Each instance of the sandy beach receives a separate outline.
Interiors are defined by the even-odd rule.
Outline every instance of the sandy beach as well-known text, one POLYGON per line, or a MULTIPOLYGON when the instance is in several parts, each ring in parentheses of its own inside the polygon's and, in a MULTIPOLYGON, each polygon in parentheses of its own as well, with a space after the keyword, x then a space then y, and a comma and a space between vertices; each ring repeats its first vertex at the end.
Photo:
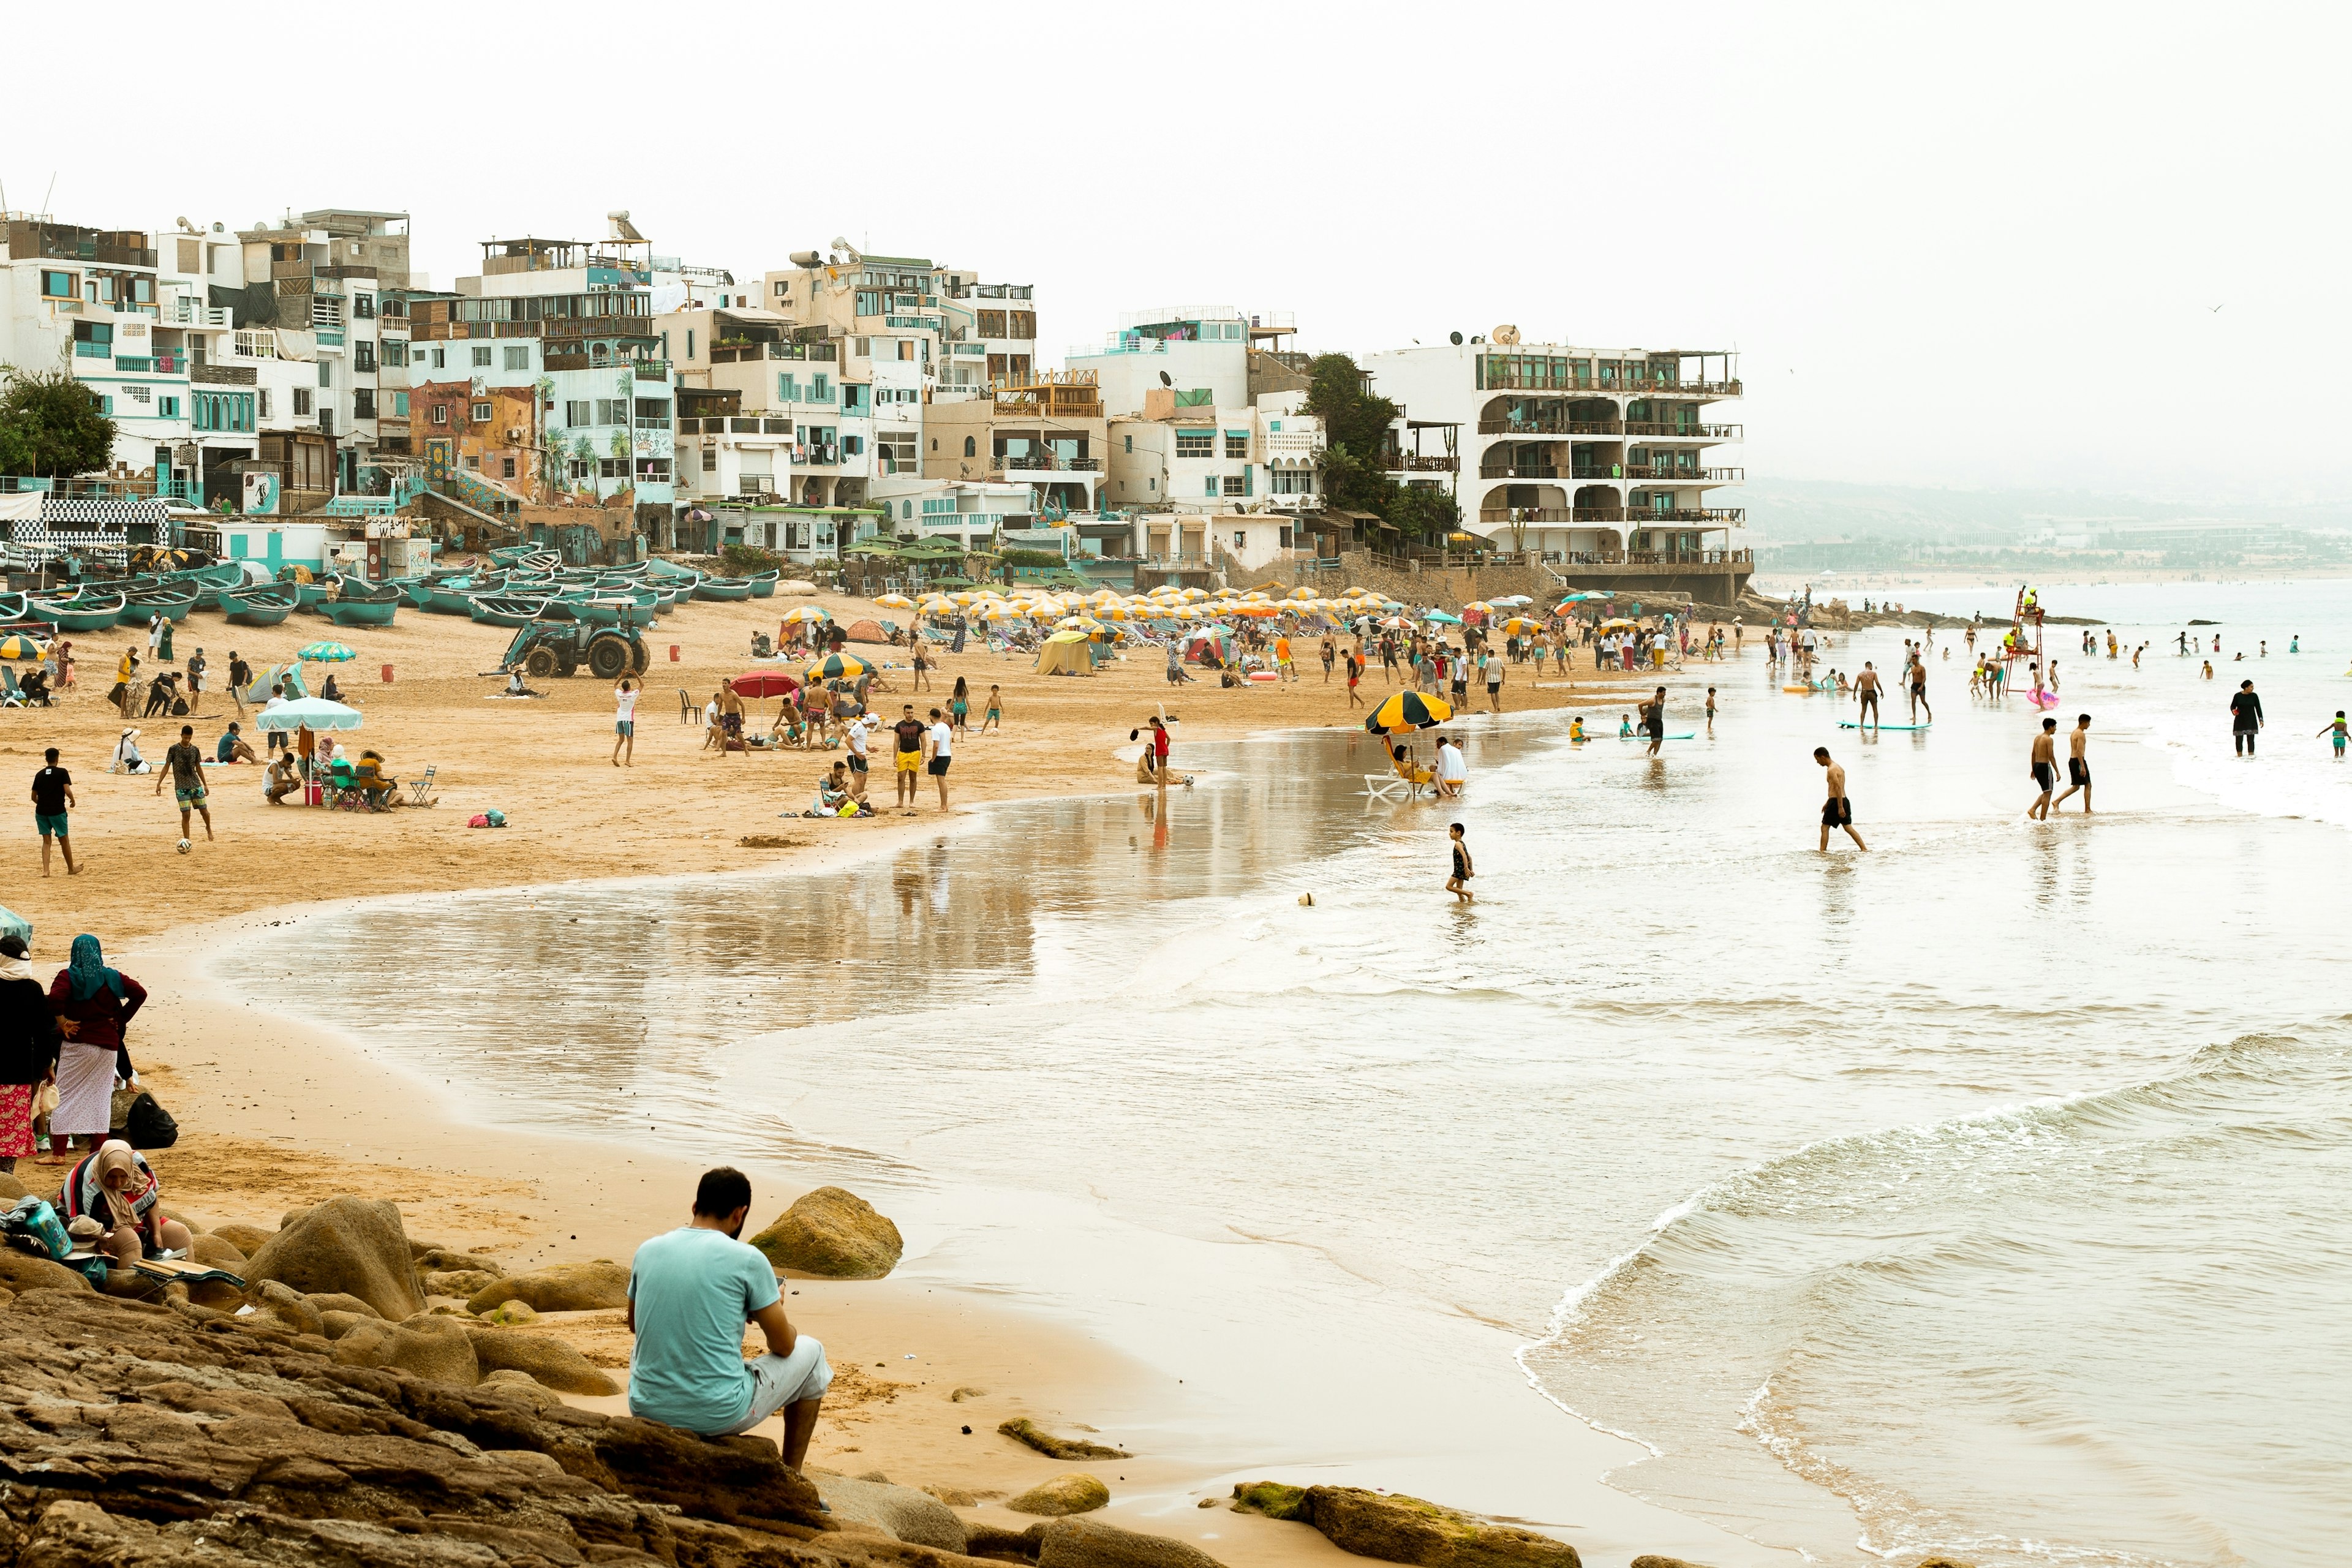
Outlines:
MULTIPOLYGON (((965 807, 1035 796, 1133 791, 1127 732, 1158 707, 1175 717, 1179 767, 1191 742, 1361 722, 1301 642, 1302 681, 1276 688, 1168 687, 1151 649, 1087 679, 1038 678, 1025 656, 949 655, 930 690, 913 691, 908 668, 889 669, 874 706, 943 704, 958 673, 972 682, 976 720, 991 683, 1003 687, 1005 731, 961 742, 953 775, 957 812, 942 819, 928 781, 917 815, 845 822, 801 819, 815 777, 839 752, 718 754, 679 713, 746 668, 751 637, 799 599, 692 606, 658 629, 632 768, 613 768, 610 691, 586 676, 545 681, 545 700, 495 700, 490 669, 511 633, 408 609, 392 628, 334 629, 305 618, 261 632, 193 616, 175 637, 181 658, 202 647, 218 679, 233 648, 259 667, 331 634, 359 651, 337 679, 367 715, 352 743, 379 749, 402 780, 436 766, 437 807, 364 815, 268 805, 257 767, 211 769, 215 840, 176 855, 176 812, 153 780, 103 772, 121 721, 101 700, 125 636, 75 639, 79 684, 59 710, 0 712, 0 748, 27 778, 51 743, 75 775, 78 878, 33 876, 29 824, 8 903, 36 924, 36 970, 47 974, 74 932, 91 930, 154 996, 131 1036, 142 1073, 186 1131, 160 1163, 173 1202, 205 1223, 259 1223, 340 1191, 394 1199, 413 1237, 490 1252, 509 1267, 627 1256, 643 1238, 683 1221, 695 1175, 728 1153, 682 1134, 674 1159, 572 1137, 485 1129, 460 1078, 435 1086, 359 1048, 329 975, 307 968, 296 925, 320 910, 383 895, 743 872, 814 879, 973 822, 965 807), (283 995, 233 994, 209 973, 212 953, 285 944, 283 995), (509 816, 504 830, 468 830, 467 817, 495 806, 509 816)), ((1313 1530, 1204 1506, 1255 1473, 1264 1409, 1206 1403, 1081 1327, 970 1290, 898 1279, 795 1282, 789 1306, 842 1369, 811 1456, 813 1466, 972 1493, 967 1518, 1023 1528, 996 1500, 1070 1468, 996 1434, 998 1422, 1024 1415, 1055 1431, 1103 1434, 1139 1457, 1102 1466, 1116 1521, 1192 1541, 1233 1565, 1343 1557, 1313 1530)), ((1781 1561, 1748 1542, 1608 1490, 1596 1480, 1572 1533, 1591 1562, 1611 1564, 1648 1550, 1689 1552, 1723 1564, 1781 1561)), ((1584 1455, 1592 1477, 1633 1451, 1521 1391, 1510 1414, 1465 1407, 1496 1449, 1515 1440, 1496 1420, 1521 1421, 1584 1455)), ((1507 710, 1622 701, 1628 684, 1596 679, 1587 656, 1570 681, 1513 667, 1507 710)), ((533 1331, 561 1333, 619 1375, 629 1342, 616 1313, 553 1314, 533 1331)), ((236 709, 215 693, 190 721, 134 721, 151 762, 188 721, 207 752, 236 709)), ((753 1174, 755 1229, 813 1183, 788 1166, 739 1159, 753 1174)), ((1377 1441, 1349 1454, 1351 1477, 1379 1470, 1377 1441)), ((823 599, 845 621, 872 612, 858 601, 823 599)), ((1392 690, 1374 666, 1363 688, 1369 702, 1392 690)), ((383 942, 401 944, 405 916, 385 918, 383 942)), ((852 648, 887 665, 905 650, 852 648)))

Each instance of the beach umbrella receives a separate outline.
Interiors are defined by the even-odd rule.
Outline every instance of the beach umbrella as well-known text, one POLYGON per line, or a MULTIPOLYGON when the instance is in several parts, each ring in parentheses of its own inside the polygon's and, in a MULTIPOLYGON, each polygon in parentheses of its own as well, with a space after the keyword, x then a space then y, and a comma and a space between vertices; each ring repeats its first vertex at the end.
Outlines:
POLYGON ((868 667, 866 662, 849 655, 836 653, 807 665, 804 673, 807 679, 855 680, 867 673, 868 667))
POLYGON ((22 635, 12 635, 0 639, 0 660, 37 660, 46 656, 46 645, 35 638, 22 635))
POLYGON ((1317 596, 1313 589, 1302 586, 1292 591, 1286 596, 1290 600, 1311 600, 1317 596))
POLYGON ((903 595, 898 594, 889 594, 876 598, 873 602, 880 607, 903 610, 917 608, 916 601, 903 595))
POLYGON ((1514 616, 1502 623, 1499 629, 1507 635, 1521 635, 1542 630, 1541 624, 1523 616, 1514 616))
POLYGON ((1090 634, 1100 632, 1106 629, 1100 621, 1087 616, 1075 615, 1057 622, 1057 629, 1065 631, 1079 631, 1090 634))
POLYGON ((1003 604, 992 603, 983 605, 974 611, 975 618, 988 622, 1002 621, 1017 617, 1022 613, 1003 604))
POLYGON ((333 641, 320 641, 308 646, 298 651, 297 658, 303 661, 330 662, 347 662, 358 658, 355 650, 344 644, 333 641))
POLYGON ((257 715, 260 727, 268 731, 291 731, 306 726, 315 731, 356 730, 362 726, 362 715, 357 709, 312 696, 289 701, 257 715))
POLYGON ((1495 612, 1496 605, 1490 602, 1481 601, 1475 601, 1464 605, 1464 614, 1475 613, 1482 615, 1490 615, 1495 612))
POLYGON ((782 625, 802 625, 818 623, 833 619, 831 612, 817 605, 803 605, 787 612, 781 618, 782 625))
POLYGON ((1450 705, 1439 698, 1406 691, 1391 695, 1377 707, 1365 721, 1365 729, 1373 733, 1396 733, 1410 730, 1429 728, 1448 721, 1454 716, 1450 705))
POLYGON ((1600 629, 1623 629, 1636 627, 1639 624, 1632 619, 1621 616, 1609 619, 1600 623, 1600 629))
POLYGON ((801 682, 780 670, 772 669, 749 672, 736 677, 728 682, 738 696, 753 700, 795 694, 801 688, 801 682))
POLYGON ((1434 608, 1423 613, 1423 618, 1432 622, 1447 625, 1462 625, 1461 618, 1434 608))
POLYGON ((1513 595, 1497 597, 1493 603, 1496 608, 1524 606, 1533 603, 1532 597, 1525 595, 1513 595))

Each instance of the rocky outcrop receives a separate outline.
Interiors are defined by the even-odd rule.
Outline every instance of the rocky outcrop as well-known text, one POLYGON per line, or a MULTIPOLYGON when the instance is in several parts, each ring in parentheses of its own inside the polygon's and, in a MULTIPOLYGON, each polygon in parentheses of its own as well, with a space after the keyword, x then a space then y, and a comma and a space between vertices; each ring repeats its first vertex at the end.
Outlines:
POLYGON ((219 1226, 207 1233, 234 1247, 248 1258, 269 1240, 273 1233, 261 1227, 247 1224, 236 1223, 219 1226))
MULTIPOLYGON (((1645 1554, 1633 1558, 1629 1568, 1705 1568, 1705 1566, 1682 1559, 1655 1554, 1645 1554)), ((1918 1568, 1930 1568, 1930 1564, 1921 1564, 1918 1568)))
POLYGON ((391 1203, 345 1195, 292 1214, 287 1226, 266 1241, 251 1257, 246 1275, 248 1285, 275 1279, 299 1292, 345 1293, 358 1298, 387 1320, 397 1321, 423 1310, 425 1306, 398 1209, 391 1203))
POLYGON ((251 1303, 255 1315, 298 1334, 323 1335, 326 1330, 322 1312, 304 1295, 278 1280, 263 1280, 253 1288, 251 1303))
POLYGON ((1125 1530, 1092 1520, 1057 1519, 1045 1526, 1036 1560, 1037 1568, 1221 1568, 1216 1559, 1188 1542, 1125 1530))
POLYGON ((193 1237, 189 1255, 190 1260, 213 1268, 217 1268, 242 1278, 249 1262, 246 1254, 226 1239, 215 1234, 200 1234, 193 1237))
POLYGON ((357 1321, 333 1341, 332 1360, 348 1365, 374 1368, 392 1367, 425 1377, 469 1388, 479 1381, 480 1368, 470 1336, 464 1326, 452 1319, 425 1315, 399 1325, 371 1320, 357 1321))
POLYGON ((751 1238, 751 1245, 761 1251, 774 1266, 824 1278, 866 1279, 886 1277, 903 1257, 903 1240, 895 1224, 863 1199, 841 1188, 825 1185, 802 1195, 772 1225, 751 1238))
POLYGON ((1090 1512, 1107 1506, 1111 1499, 1107 1485, 1097 1478, 1084 1472, 1071 1472, 1047 1479, 1008 1500, 1004 1507, 1013 1511, 1037 1516, 1056 1517, 1090 1512))
POLYGON ((426 1270, 421 1274, 422 1288, 429 1295, 467 1299, 489 1288, 499 1277, 480 1269, 426 1270))
POLYGON ((626 1306, 629 1268, 606 1258, 589 1262, 558 1265, 496 1279, 467 1300, 467 1311, 480 1314, 511 1300, 519 1300, 539 1312, 615 1309, 626 1306))
POLYGON ((1307 1489, 1302 1518, 1343 1550, 1355 1554, 1428 1568, 1580 1568, 1574 1547, 1536 1531, 1494 1523, 1423 1500, 1357 1489, 1318 1486, 1307 1489))
MULTIPOLYGON (((335 1361, 282 1331, 191 1310, 116 1301, 89 1292, 36 1291, 18 1298, 0 1318, 0 1531, 16 1542, 17 1568, 79 1568, 87 1564, 322 1564, 333 1568, 661 1562, 706 1568, 834 1568, 844 1563, 912 1564, 908 1557, 865 1556, 869 1543, 835 1536, 811 1486, 783 1467, 772 1444, 746 1437, 709 1441, 646 1423, 549 1406, 499 1387, 468 1389, 335 1361)), ((872 1549, 919 1551, 872 1538, 872 1549)))
POLYGON ((545 1334, 531 1334, 469 1325, 465 1329, 471 1341, 478 1364, 483 1372, 508 1371, 522 1373, 551 1390, 586 1395, 610 1395, 622 1392, 614 1381, 566 1342, 545 1334))
POLYGON ((82 1273, 44 1258, 37 1258, 11 1247, 0 1247, 0 1287, 20 1293, 43 1289, 92 1291, 95 1288, 82 1273))
POLYGON ((540 1314, 527 1303, 519 1300, 509 1300, 500 1303, 481 1315, 482 1321, 494 1325, 511 1328, 524 1326, 537 1320, 540 1314))
POLYGON ((877 1526, 900 1541, 960 1553, 967 1550, 967 1529, 952 1510, 924 1491, 887 1482, 811 1471, 811 1476, 822 1499, 838 1520, 861 1521, 877 1526))
POLYGON ((1255 1513, 1283 1521, 1306 1521, 1307 1510, 1307 1489, 1270 1481, 1235 1484, 1232 1511, 1255 1513))
POLYGON ((1047 1433, 1024 1417, 1009 1420, 1000 1424, 998 1431, 1048 1457, 1065 1460, 1127 1458, 1132 1457, 1126 1451, 1077 1439, 1066 1439, 1047 1433))

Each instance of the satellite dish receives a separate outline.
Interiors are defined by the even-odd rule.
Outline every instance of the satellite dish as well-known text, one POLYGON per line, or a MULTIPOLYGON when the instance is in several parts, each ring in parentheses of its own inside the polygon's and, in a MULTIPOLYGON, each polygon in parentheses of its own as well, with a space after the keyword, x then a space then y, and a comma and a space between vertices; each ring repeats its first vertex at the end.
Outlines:
POLYGON ((1456 346, 1460 346, 1464 341, 1464 336, 1458 330, 1450 333, 1450 342, 1456 346))
POLYGON ((1517 345, 1520 341, 1519 330, 1515 325, 1502 324, 1493 329, 1490 334, 1491 340, 1496 343, 1505 345, 1517 345))
POLYGON ((1172 379, 1168 372, 1163 370, 1159 373, 1160 379, 1164 386, 1172 386, 1172 379))

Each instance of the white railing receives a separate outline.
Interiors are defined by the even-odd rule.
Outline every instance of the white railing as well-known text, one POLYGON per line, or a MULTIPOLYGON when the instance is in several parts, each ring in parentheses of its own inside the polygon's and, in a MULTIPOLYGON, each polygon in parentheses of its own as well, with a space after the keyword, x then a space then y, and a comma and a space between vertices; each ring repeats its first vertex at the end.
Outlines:
POLYGON ((232 313, 229 308, 199 305, 184 297, 176 301, 176 308, 169 324, 226 329, 232 325, 232 313))

